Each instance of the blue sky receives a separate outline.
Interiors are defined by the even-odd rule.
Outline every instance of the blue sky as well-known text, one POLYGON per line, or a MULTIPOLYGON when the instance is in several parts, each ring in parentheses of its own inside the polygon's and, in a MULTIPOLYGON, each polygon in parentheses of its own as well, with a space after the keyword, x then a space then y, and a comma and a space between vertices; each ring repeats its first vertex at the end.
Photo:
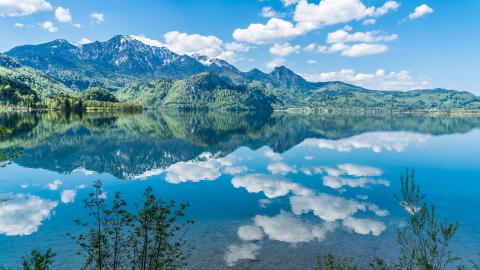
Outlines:
POLYGON ((0 33, 2 37, 0 52, 22 44, 36 44, 63 37, 73 42, 105 41, 117 34, 131 34, 147 43, 167 47, 179 53, 186 54, 200 53, 225 59, 245 71, 256 67, 268 72, 273 66, 284 65, 312 81, 341 80, 374 89, 408 89, 438 87, 470 91, 479 94, 480 56, 479 49, 480 1, 476 0, 394 0, 241 0, 163 0, 159 1, 145 0, 98 0, 0 0, 0 33))

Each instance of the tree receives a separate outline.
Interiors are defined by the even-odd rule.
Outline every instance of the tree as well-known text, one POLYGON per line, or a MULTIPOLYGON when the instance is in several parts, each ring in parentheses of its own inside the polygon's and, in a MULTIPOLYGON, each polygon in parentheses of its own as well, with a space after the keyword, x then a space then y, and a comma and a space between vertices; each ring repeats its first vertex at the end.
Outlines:
POLYGON ((94 88, 90 88, 85 91, 81 97, 85 100, 89 100, 107 102, 118 102, 118 99, 109 91, 103 88, 100 88, 96 87, 94 88))
POLYGON ((189 220, 179 223, 188 205, 180 204, 177 208, 173 201, 167 202, 156 198, 151 187, 145 190, 143 203, 135 214, 128 212, 127 204, 121 197, 121 193, 116 193, 110 206, 106 203, 105 194, 102 189, 101 181, 96 181, 94 185, 94 192, 90 193, 88 199, 84 201, 85 208, 89 210, 90 221, 84 222, 76 219, 75 223, 86 229, 86 232, 78 235, 70 235, 81 249, 79 253, 85 257, 83 269, 110 269, 114 270, 123 269, 153 270, 160 269, 177 269, 184 265, 188 252, 184 248, 185 242, 176 234, 184 230, 185 226, 194 222, 189 220))

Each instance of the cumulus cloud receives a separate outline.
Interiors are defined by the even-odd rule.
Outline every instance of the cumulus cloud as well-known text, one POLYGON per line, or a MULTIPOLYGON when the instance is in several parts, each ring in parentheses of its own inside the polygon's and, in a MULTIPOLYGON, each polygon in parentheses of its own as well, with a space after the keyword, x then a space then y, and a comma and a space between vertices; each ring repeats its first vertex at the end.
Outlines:
POLYGON ((198 54, 214 57, 218 56, 221 53, 222 49, 221 47, 223 42, 218 37, 214 36, 205 36, 197 34, 193 34, 181 33, 177 31, 171 31, 164 35, 166 46, 173 51, 182 54, 189 54, 200 53, 198 54))
POLYGON ((0 16, 14 17, 17 16, 23 16, 30 15, 42 11, 52 10, 52 5, 48 2, 44 0, 2 0, 0 3, 0 16))
POLYGON ((47 184, 47 188, 53 191, 53 190, 57 190, 59 186, 63 184, 63 182, 59 179, 57 179, 47 184))
POLYGON ((386 52, 390 49, 387 45, 381 44, 375 44, 361 43, 359 44, 355 44, 351 46, 347 49, 342 52, 342 55, 350 57, 356 57, 368 55, 381 54, 386 52))
POLYGON ((249 175, 238 176, 234 177, 231 181, 232 185, 236 188, 245 188, 248 192, 253 193, 257 193, 262 192, 268 198, 275 198, 284 196, 290 193, 301 195, 307 195, 312 194, 312 191, 296 183, 294 183, 285 178, 281 176, 276 175, 254 174, 247 174, 249 175))
POLYGON ((26 26, 24 24, 20 23, 18 23, 18 22, 14 24, 13 27, 18 28, 23 28, 26 26))
POLYGON ((318 73, 319 74, 302 74, 305 78, 311 81, 335 81, 337 80, 357 85, 368 89, 385 90, 409 90, 431 88, 432 86, 431 82, 427 80, 416 79, 412 77, 409 71, 404 70, 396 72, 396 71, 387 72, 383 69, 379 69, 373 73, 358 73, 352 69, 343 69, 338 71, 318 73))
POLYGON ((379 236, 386 228, 385 224, 382 222, 369 219, 361 219, 351 217, 344 219, 342 222, 343 226, 354 231, 355 233, 365 235, 371 234, 375 236, 379 236))
POLYGON ((228 156, 220 158, 215 157, 209 153, 204 153, 195 160, 180 162, 173 164, 164 170, 166 174, 165 178, 167 182, 174 184, 185 182, 198 182, 204 180, 214 180, 220 177, 224 172, 232 175, 245 172, 245 168, 241 167, 233 167, 234 157, 232 156, 228 156))
POLYGON ((406 132, 374 132, 370 133, 366 133, 349 138, 333 141, 335 140, 313 139, 307 139, 298 145, 304 147, 315 147, 335 150, 341 152, 350 152, 355 149, 371 149, 374 153, 379 153, 383 151, 390 151, 401 152, 405 151, 406 147, 413 143, 422 143, 426 141, 428 137, 424 135, 406 132))
POLYGON ((338 168, 341 172, 341 174, 353 176, 363 177, 366 176, 378 176, 382 175, 383 171, 381 169, 373 167, 372 167, 353 164, 346 163, 348 164, 342 164, 338 165, 338 168))
POLYGON ((95 22, 99 24, 105 21, 105 15, 103 13, 95 12, 90 14, 90 18, 92 18, 95 22))
POLYGON ((367 7, 359 0, 321 0, 318 4, 310 3, 306 0, 301 0, 296 7, 294 18, 298 25, 299 28, 308 29, 312 30, 320 27, 342 23, 346 23, 353 20, 360 20, 369 17, 377 17, 382 16, 391 11, 398 9, 399 5, 396 1, 388 1, 382 6, 377 8, 375 7, 367 7))
POLYGON ((236 57, 235 52, 241 52, 248 51, 249 47, 243 44, 237 43, 230 43, 224 44, 222 40, 217 37, 212 35, 206 36, 198 34, 189 34, 176 31, 172 31, 164 34, 165 43, 164 46, 177 53, 190 55, 197 54, 204 55, 209 57, 222 59, 227 61, 236 62, 236 57))
POLYGON ((294 244, 302 242, 307 242, 315 240, 321 241, 325 239, 327 233, 334 231, 337 225, 331 222, 327 222, 321 225, 304 222, 299 218, 291 214, 283 211, 277 215, 272 217, 259 215, 255 216, 254 221, 255 225, 261 228, 267 237, 271 240, 279 241, 294 244))
POLYGON ((77 191, 69 189, 71 190, 66 190, 62 191, 61 196, 61 202, 66 204, 74 202, 76 196, 76 192, 77 191))
POLYGON ((228 51, 241 52, 246 52, 250 50, 250 46, 247 45, 242 43, 235 42, 225 43, 225 47, 228 51))
POLYGON ((58 202, 42 199, 37 196, 32 196, 20 194, 15 196, 10 200, 0 203, 0 234, 3 234, 7 236, 19 236, 30 235, 36 232, 44 220, 49 217, 51 212, 58 204, 58 202))
POLYGON ((263 152, 265 156, 273 160, 277 161, 282 160, 282 158, 281 154, 277 153, 276 153, 271 149, 269 148, 263 152))
POLYGON ((239 28, 233 31, 233 36, 237 41, 256 44, 275 43, 283 40, 287 40, 295 37, 300 35, 304 33, 301 29, 296 28, 291 22, 282 19, 276 18, 272 18, 265 24, 256 23, 250 24, 247 28, 243 29, 239 28))
POLYGON ((293 214, 299 215, 311 212, 323 220, 328 221, 342 220, 353 215, 359 211, 365 211, 368 209, 366 204, 351 200, 326 194, 318 194, 320 195, 300 196, 294 196, 290 197, 290 202, 293 214))
POLYGON ((270 19, 266 24, 256 23, 252 23, 246 28, 238 28, 233 32, 233 36, 236 40, 244 42, 257 44, 276 43, 288 40, 325 26, 348 22, 354 20, 360 20, 369 17, 378 17, 398 8, 399 4, 394 1, 390 1, 379 7, 367 7, 359 0, 321 0, 318 4, 310 3, 306 0, 288 1, 288 5, 296 4, 293 18, 296 23, 277 18, 270 19))
POLYGON ((55 10, 55 18, 60 22, 68 23, 72 21, 72 17, 69 9, 61 7, 57 7, 55 10))
POLYGON ((365 20, 361 23, 364 25, 372 25, 376 23, 376 20, 372 18, 370 18, 365 20))
POLYGON ((316 60, 310 59, 308 61, 307 59, 307 64, 315 64, 318 62, 316 60))
POLYGON ((362 42, 367 43, 386 42, 395 41, 399 36, 395 34, 389 35, 381 34, 380 32, 376 31, 360 32, 350 33, 344 30, 345 29, 341 29, 334 32, 329 33, 327 37, 327 43, 341 43, 362 42))
POLYGON ((294 167, 282 162, 277 162, 268 165, 267 168, 272 174, 286 175, 292 173, 296 173, 297 171, 294 167))
POLYGON ((226 255, 225 253, 224 259, 227 265, 231 267, 235 266, 238 261, 247 259, 250 260, 254 260, 256 257, 261 247, 257 244, 251 243, 245 243, 241 245, 230 245, 227 250, 226 255))
POLYGON ((269 50, 270 53, 277 56, 284 57, 294 53, 298 53, 300 50, 300 45, 295 45, 293 46, 289 43, 283 43, 281 44, 274 44, 269 50))
POLYGON ((299 2, 299 0, 282 0, 282 4, 286 7, 293 5, 299 2))
POLYGON ((44 22, 39 24, 40 26, 41 27, 49 32, 54 33, 58 31, 58 28, 56 27, 55 26, 51 21, 46 21, 44 22))
POLYGON ((280 17, 282 17, 282 14, 273 9, 271 6, 264 6, 261 11, 260 16, 267 18, 280 17))
POLYGON ((274 69, 276 67, 282 66, 284 64, 285 60, 282 58, 276 58, 274 59, 273 59, 266 64, 266 68, 270 69, 274 69))
POLYGON ((249 241, 260 240, 262 239, 264 235, 263 232, 260 227, 252 225, 245 225, 240 227, 237 231, 237 236, 238 234, 239 238, 245 241, 249 241))
POLYGON ((432 8, 425 4, 423 4, 419 6, 415 8, 415 9, 413 12, 409 14, 408 18, 411 20, 417 19, 422 17, 426 15, 434 12, 434 10, 432 8))
POLYGON ((354 188, 358 187, 363 188, 369 185, 380 185, 389 186, 390 182, 387 180, 382 179, 364 178, 355 178, 355 179, 336 176, 325 176, 324 175, 323 180, 324 185, 330 187, 334 189, 339 189, 345 186, 351 187, 354 188))

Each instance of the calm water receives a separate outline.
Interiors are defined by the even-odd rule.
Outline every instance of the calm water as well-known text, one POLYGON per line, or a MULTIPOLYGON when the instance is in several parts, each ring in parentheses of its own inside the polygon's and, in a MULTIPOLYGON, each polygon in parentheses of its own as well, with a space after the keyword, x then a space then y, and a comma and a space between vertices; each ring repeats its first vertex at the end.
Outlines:
POLYGON ((91 114, 81 116, 68 116, 56 114, 0 114, 0 127, 6 128, 8 134, 0 140, 0 148, 8 153, 20 151, 21 155, 0 167, 0 199, 9 199, 0 203, 0 263, 16 266, 21 256, 33 248, 53 248, 58 252, 55 269, 78 269, 81 263, 75 255, 76 248, 64 234, 77 231, 72 220, 85 215, 81 202, 91 190, 92 183, 96 178, 104 182, 107 198, 118 190, 132 203, 140 200, 144 188, 151 185, 159 196, 179 202, 188 201, 191 206, 186 214, 196 222, 186 234, 187 242, 194 247, 188 269, 313 269, 315 258, 328 253, 363 258, 377 255, 390 258, 398 253, 395 240, 396 230, 404 224, 405 214, 394 198, 399 188, 399 177, 406 168, 413 168, 429 202, 436 204, 443 215, 462 223, 454 245, 457 254, 469 259, 480 253, 480 129, 480 117, 436 116, 345 115, 331 114, 314 115, 276 114, 270 116, 216 113, 147 113, 132 115, 113 115, 91 114))

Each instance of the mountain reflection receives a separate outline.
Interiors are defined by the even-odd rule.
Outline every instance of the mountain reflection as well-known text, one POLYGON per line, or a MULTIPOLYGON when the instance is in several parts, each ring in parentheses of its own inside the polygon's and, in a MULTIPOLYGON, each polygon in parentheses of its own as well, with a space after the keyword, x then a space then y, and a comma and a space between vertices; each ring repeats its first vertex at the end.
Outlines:
MULTIPOLYGON (((13 160, 18 164, 26 167, 46 169, 63 173, 70 173, 74 171, 109 173, 119 178, 140 178, 161 173, 170 169, 169 179, 174 183, 194 179, 215 179, 221 171, 232 174, 246 169, 227 164, 230 161, 218 159, 226 156, 242 146, 256 149, 268 145, 272 151, 264 153, 272 157, 297 145, 347 151, 360 148, 369 148, 376 152, 384 150, 391 151, 401 151, 410 143, 425 140, 427 135, 438 135, 456 133, 464 133, 480 126, 480 116, 378 115, 326 114, 301 114, 279 113, 268 115, 204 112, 147 112, 140 114, 100 114, 66 115, 51 112, 39 114, 19 113, 9 113, 0 115, 0 126, 2 133, 0 140, 0 151, 5 152, 22 151, 22 156, 13 160), (191 166, 188 162, 200 158, 202 153, 215 153, 215 162, 210 158, 205 159, 203 164, 198 165, 211 171, 207 172, 201 168, 196 173, 205 175, 193 175, 186 178, 174 172, 182 171, 182 166, 191 166)), ((290 169, 280 163, 271 165, 271 172, 288 173, 290 169)), ((330 179, 329 183, 338 182, 346 182, 341 179, 330 179)), ((348 183, 334 183, 334 185, 348 185, 348 183)))

